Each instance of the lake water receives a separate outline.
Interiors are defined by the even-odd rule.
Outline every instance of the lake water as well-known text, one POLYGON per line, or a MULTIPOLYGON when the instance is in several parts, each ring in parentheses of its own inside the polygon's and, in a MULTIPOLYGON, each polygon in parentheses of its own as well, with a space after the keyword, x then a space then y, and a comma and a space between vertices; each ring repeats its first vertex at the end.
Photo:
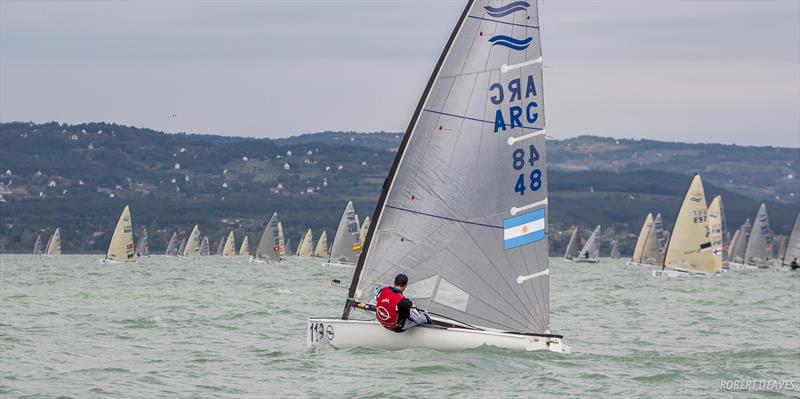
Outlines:
POLYGON ((194 261, 155 256, 133 265, 100 265, 98 255, 49 258, 19 255, 0 255, 0 396, 4 397, 109 397, 122 398, 405 397, 730 397, 733 392, 720 389, 723 380, 793 381, 794 390, 751 391, 740 396, 798 397, 800 393, 800 273, 773 270, 732 271, 716 278, 652 278, 648 269, 627 267, 621 260, 594 265, 566 263, 551 259, 551 323, 553 333, 563 334, 573 353, 517 352, 488 347, 452 353, 423 350, 384 351, 366 348, 347 350, 306 348, 305 333, 309 316, 339 316, 347 291, 329 283, 335 277, 348 286, 353 270, 323 267, 313 260, 293 258, 281 265, 267 264, 251 265, 244 259, 202 258, 194 261))

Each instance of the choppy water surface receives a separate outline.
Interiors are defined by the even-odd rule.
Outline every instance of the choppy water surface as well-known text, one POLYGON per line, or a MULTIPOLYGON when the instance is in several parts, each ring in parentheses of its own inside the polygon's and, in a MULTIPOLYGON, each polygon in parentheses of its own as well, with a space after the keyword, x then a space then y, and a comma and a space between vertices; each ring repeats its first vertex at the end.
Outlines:
POLYGON ((155 256, 134 265, 100 265, 98 256, 66 256, 50 259, 31 256, 1 255, 0 262, 0 392, 3 397, 233 397, 499 397, 561 396, 578 397, 729 397, 731 392, 719 390, 722 379, 793 380, 797 391, 775 391, 758 393, 776 397, 800 394, 800 273, 754 270, 729 272, 718 278, 655 279, 647 269, 630 268, 618 261, 592 265, 551 262, 551 330, 564 335, 574 353, 567 355, 544 352, 522 353, 488 347, 455 353, 410 349, 404 351, 311 349, 305 346, 306 321, 309 316, 338 316, 347 291, 329 283, 333 277, 349 283, 353 269, 326 268, 313 261, 295 258, 281 265, 250 265, 246 260, 210 257, 194 261, 155 256))

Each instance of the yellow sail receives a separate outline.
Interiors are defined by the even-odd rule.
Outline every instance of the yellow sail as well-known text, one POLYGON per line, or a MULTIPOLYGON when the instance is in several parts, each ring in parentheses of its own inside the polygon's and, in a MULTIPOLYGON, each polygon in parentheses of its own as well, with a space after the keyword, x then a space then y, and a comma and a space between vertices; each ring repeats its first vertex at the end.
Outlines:
POLYGON ((323 230, 318 241, 316 246, 314 250, 313 256, 316 257, 328 258, 329 256, 327 238, 325 229, 323 230))
POLYGON ((200 234, 198 225, 195 225, 187 241, 184 251, 182 255, 185 257, 192 257, 199 256, 200 243, 200 234))
POLYGON ((718 271, 713 254, 707 215, 707 206, 702 182, 699 174, 695 174, 683 201, 677 217, 667 249, 664 266, 678 270, 693 272, 713 273, 718 271))
POLYGON ((301 257, 308 257, 312 256, 313 252, 313 234, 311 229, 308 229, 306 233, 301 242, 301 246, 298 249, 297 255, 301 257))
POLYGON ((131 214, 128 206, 126 204, 119 218, 112 236, 107 253, 106 259, 122 262, 136 262, 136 257, 134 251, 134 244, 133 239, 131 214))
POLYGON ((234 231, 231 231, 230 232, 225 243, 224 250, 223 248, 222 256, 236 256, 235 241, 234 231))
POLYGON ((648 213, 648 214, 642 227, 636 243, 632 257, 632 262, 642 262, 643 249, 647 239, 647 237, 653 224, 653 218, 652 213, 648 213))
POLYGON ((60 229, 56 227, 56 229, 48 243, 48 246, 45 254, 48 256, 56 256, 61 255, 61 248, 60 229))
POLYGON ((369 227, 370 223, 370 218, 368 215, 364 220, 364 221, 360 228, 360 242, 363 247, 364 243, 369 227))
POLYGON ((721 270, 723 267, 723 237, 724 233, 723 228, 723 223, 724 217, 721 196, 717 195, 712 201, 708 208, 707 213, 708 223, 712 248, 712 253, 716 270, 721 270))
POLYGON ((244 256, 250 256, 249 241, 247 236, 245 234, 242 244, 240 248, 239 255, 244 256))

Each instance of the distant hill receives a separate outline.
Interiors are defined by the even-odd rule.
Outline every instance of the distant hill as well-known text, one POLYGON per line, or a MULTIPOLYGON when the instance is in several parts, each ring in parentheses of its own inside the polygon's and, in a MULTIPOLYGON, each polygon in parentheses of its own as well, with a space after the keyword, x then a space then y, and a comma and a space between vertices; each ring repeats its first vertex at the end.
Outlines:
MULTIPOLYGON (((159 252, 175 229, 188 230, 197 222, 213 243, 233 228, 239 237, 246 232, 255 243, 268 215, 278 210, 295 246, 302 231, 311 226, 316 237, 324 227, 331 236, 346 200, 353 200, 361 217, 370 216, 402 135, 397 133, 324 132, 279 139, 261 139, 194 134, 166 134, 148 129, 102 123, 71 125, 56 124, 4 123, 0 125, 0 211, 0 250, 29 251, 38 233, 49 233, 49 228, 61 226, 65 252, 102 251, 107 245, 113 225, 124 203, 131 204, 136 227, 147 226, 153 249, 159 252)), ((581 136, 573 139, 548 141, 552 252, 557 254, 565 243, 561 233, 574 224, 611 226, 604 238, 621 237, 623 254, 629 249, 647 211, 661 211, 669 228, 693 171, 702 172, 708 194, 723 194, 729 225, 738 225, 747 217, 753 217, 760 200, 766 200, 775 232, 788 233, 798 207, 800 149, 674 143, 581 136)))

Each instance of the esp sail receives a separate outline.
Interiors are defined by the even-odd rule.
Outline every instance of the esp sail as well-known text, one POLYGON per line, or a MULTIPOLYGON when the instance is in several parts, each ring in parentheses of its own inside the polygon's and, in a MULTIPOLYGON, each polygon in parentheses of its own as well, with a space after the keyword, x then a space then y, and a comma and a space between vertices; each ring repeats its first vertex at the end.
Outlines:
POLYGON ((316 257, 327 258, 329 255, 328 250, 327 235, 325 230, 323 230, 317 243, 314 250, 313 256, 316 257))
POLYGON ((800 263, 800 213, 798 213, 788 240, 782 260, 782 265, 786 266, 790 266, 793 262, 800 263))
POLYGON ((668 245, 663 266, 681 271, 692 272, 713 273, 719 271, 713 257, 712 248, 707 217, 707 204, 701 179, 699 174, 695 174, 685 196, 675 222, 670 241, 668 245))
MULTIPOLYGON (((376 286, 391 284, 396 273, 406 273, 411 281, 406 293, 421 307, 444 317, 473 325, 511 331, 541 333, 549 330, 549 275, 547 239, 547 182, 544 105, 542 90, 541 50, 537 7, 526 2, 510 3, 500 8, 498 2, 470 1, 433 72, 402 141, 374 213, 348 296, 358 301, 370 301, 376 286)), ((352 303, 348 300, 342 317, 347 319, 352 303)))
POLYGON ((652 213, 648 213, 648 214, 643 224, 636 242, 633 253, 631 258, 632 262, 643 263, 644 259, 643 258, 645 244, 646 242, 654 221, 652 213))
POLYGON ((128 206, 126 204, 119 218, 113 233, 109 247, 107 252, 106 259, 121 262, 132 262, 136 261, 136 256, 134 252, 133 232, 131 214, 128 206))
POLYGON ((355 264, 358 260, 361 250, 361 243, 359 235, 359 225, 352 201, 348 201, 339 223, 334 238, 329 258, 329 262, 338 262, 355 264))

